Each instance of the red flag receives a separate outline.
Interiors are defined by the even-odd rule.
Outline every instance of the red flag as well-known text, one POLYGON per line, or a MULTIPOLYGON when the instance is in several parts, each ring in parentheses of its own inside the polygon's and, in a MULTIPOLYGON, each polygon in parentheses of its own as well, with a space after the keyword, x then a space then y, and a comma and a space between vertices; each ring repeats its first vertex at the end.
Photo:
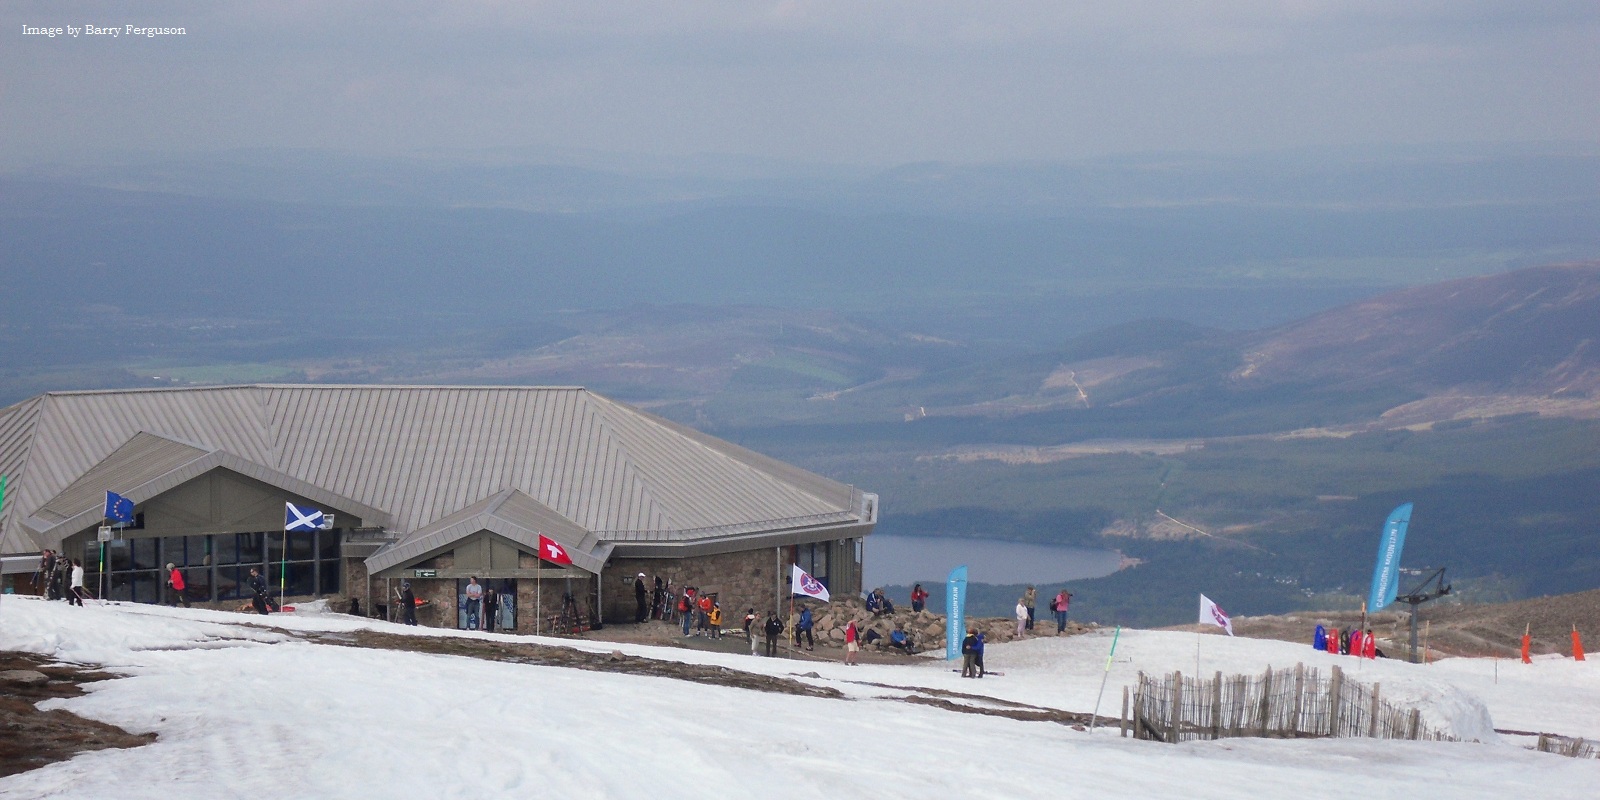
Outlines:
POLYGON ((1525 630, 1525 634, 1522 638, 1521 645, 1521 659, 1523 663, 1531 664, 1530 651, 1531 638, 1528 630, 1525 630))
POLYGON ((1574 625, 1571 635, 1572 641, 1572 652, 1574 660, 1579 661, 1585 661, 1585 654, 1579 633, 1574 625))
POLYGON ((551 539, 541 534, 539 538, 539 558, 553 563, 571 565, 572 559, 563 546, 551 539))

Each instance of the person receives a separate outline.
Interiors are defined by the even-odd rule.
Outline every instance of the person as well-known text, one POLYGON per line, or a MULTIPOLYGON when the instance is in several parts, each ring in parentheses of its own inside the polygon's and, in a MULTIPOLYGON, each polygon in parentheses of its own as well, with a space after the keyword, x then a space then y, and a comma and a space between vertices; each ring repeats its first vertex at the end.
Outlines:
POLYGON ((174 593, 174 606, 180 601, 185 608, 190 607, 186 584, 183 574, 174 564, 169 562, 166 566, 168 571, 167 584, 174 593))
POLYGON ((881 587, 875 590, 879 601, 880 615, 892 615, 894 612, 894 607, 892 602, 886 595, 881 587))
POLYGON ((683 593, 678 599, 677 608, 680 618, 683 636, 687 637, 691 635, 691 621, 694 604, 693 597, 694 587, 686 587, 683 593))
POLYGON ((750 607, 743 619, 743 629, 751 648, 751 655, 758 655, 758 619, 753 607, 750 607))
POLYGON ((54 550, 46 548, 41 551, 40 563, 33 577, 32 585, 35 592, 42 595, 49 599, 49 583, 54 573, 56 558, 54 550))
POLYGON ((889 637, 889 646, 902 651, 909 655, 915 653, 910 635, 905 631, 902 623, 896 623, 889 637))
POLYGON ((975 627, 969 625, 961 646, 961 650, 963 657, 962 678, 968 678, 977 677, 976 667, 977 647, 977 636, 975 627))
POLYGON ((267 585, 265 579, 255 567, 249 569, 250 576, 246 585, 252 590, 252 604, 256 612, 261 615, 268 615, 267 596, 267 585))
POLYGON ((499 598, 498 592, 492 587, 485 587, 484 593, 483 618, 483 631, 494 632, 496 621, 495 621, 499 598))
POLYGON ((61 600, 68 600, 68 586, 70 579, 70 564, 68 559, 61 555, 57 554, 51 585, 52 599, 61 600))
POLYGON ((1026 624, 1025 628, 1029 631, 1034 630, 1037 592, 1034 586, 1030 585, 1025 588, 1023 599, 1027 614, 1026 624))
POLYGON ((698 597, 695 617, 696 625, 696 633, 710 637, 710 615, 714 604, 710 594, 702 593, 698 597))
POLYGON ((876 589, 867 594, 865 601, 865 607, 868 612, 876 616, 881 613, 881 592, 876 589))
POLYGON ((476 576, 471 576, 465 591, 466 599, 466 629, 471 630, 478 629, 478 618, 484 589, 478 584, 476 576))
POLYGON ((783 620, 782 620, 775 611, 769 613, 763 628, 765 634, 766 650, 766 656, 775 657, 777 653, 777 642, 785 627, 783 620))
POLYGON ((1063 588, 1058 594, 1052 604, 1052 609, 1056 617, 1058 637, 1064 632, 1067 620, 1069 604, 1072 593, 1063 588))
POLYGON ((651 596, 650 619, 665 619, 664 611, 668 598, 663 578, 657 575, 654 580, 654 585, 651 596))
POLYGON ((846 651, 844 661, 845 665, 858 665, 858 658, 860 646, 858 628, 855 620, 851 619, 847 626, 844 634, 846 651))
POLYGON ((651 594, 645 588, 645 573, 638 573, 634 578, 634 605, 638 607, 634 611, 634 625, 641 624, 650 616, 650 606, 646 601, 646 597, 651 594))
POLYGON ((981 679, 985 676, 986 672, 984 664, 985 634, 981 632, 976 634, 975 645, 975 657, 976 677, 981 679))
POLYGON ((73 559, 71 563, 70 593, 68 599, 70 605, 83 606, 83 598, 85 594, 84 581, 84 569, 80 561, 73 559))
POLYGON ((920 613, 924 610, 928 592, 924 589, 920 583, 916 583, 911 592, 911 607, 914 613, 920 613))
POLYGON ((719 603, 712 601, 711 608, 708 613, 708 636, 711 638, 721 638, 721 628, 723 620, 723 615, 719 603))
POLYGON ((350 596, 347 612, 350 615, 358 617, 362 615, 360 601, 358 597, 350 596))
POLYGON ((1014 611, 1016 619, 1016 638, 1022 638, 1030 620, 1030 610, 1026 605, 1026 597, 1018 599, 1014 611))
POLYGON ((806 641, 806 647, 808 651, 814 649, 813 629, 813 617, 809 607, 802 607, 798 622, 795 628, 795 646, 800 647, 802 635, 806 641))
POLYGON ((403 614, 403 623, 410 626, 417 626, 416 609, 416 599, 409 581, 402 581, 400 598, 403 614))

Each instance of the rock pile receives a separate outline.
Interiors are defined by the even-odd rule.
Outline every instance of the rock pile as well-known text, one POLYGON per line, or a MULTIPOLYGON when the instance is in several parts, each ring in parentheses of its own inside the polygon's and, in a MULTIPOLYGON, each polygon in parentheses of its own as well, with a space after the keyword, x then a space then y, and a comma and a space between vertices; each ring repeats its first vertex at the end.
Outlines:
MULTIPOLYGON (((876 616, 866 610, 864 601, 854 598, 836 598, 832 603, 810 603, 814 619, 813 634, 818 646, 843 647, 846 627, 853 618, 864 640, 868 630, 875 630, 886 639, 875 642, 887 649, 886 640, 896 623, 901 623, 911 635, 918 649, 924 651, 945 649, 946 616, 926 611, 913 613, 909 607, 896 606, 894 613, 876 616)), ((1015 639, 1016 623, 1014 618, 978 618, 968 617, 967 621, 985 635, 985 642, 1008 642, 1015 639)), ((1046 611, 1036 620, 1035 628, 1024 637, 1053 636, 1055 632, 1054 618, 1046 611)), ((1069 621, 1065 635, 1072 635, 1092 630, 1096 627, 1069 621)))

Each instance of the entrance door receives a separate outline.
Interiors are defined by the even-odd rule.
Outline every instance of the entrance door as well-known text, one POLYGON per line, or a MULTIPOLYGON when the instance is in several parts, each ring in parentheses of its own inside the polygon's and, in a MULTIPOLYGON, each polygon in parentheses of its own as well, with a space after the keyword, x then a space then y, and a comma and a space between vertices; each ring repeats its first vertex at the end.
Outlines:
POLYGON ((516 597, 516 581, 511 579, 499 579, 485 578, 478 581, 483 590, 482 597, 475 612, 469 610, 467 591, 469 579, 457 579, 457 628, 463 630, 484 630, 492 620, 494 630, 515 631, 517 618, 516 597), (493 595, 493 607, 489 607, 491 594, 493 595))

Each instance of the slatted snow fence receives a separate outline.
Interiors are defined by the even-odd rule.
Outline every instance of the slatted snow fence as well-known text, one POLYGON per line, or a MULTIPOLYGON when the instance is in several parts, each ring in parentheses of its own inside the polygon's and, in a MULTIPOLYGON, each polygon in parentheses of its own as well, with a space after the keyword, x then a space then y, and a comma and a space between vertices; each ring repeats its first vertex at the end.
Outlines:
POLYGON ((1452 737, 1425 724, 1418 709, 1393 705, 1380 699, 1380 684, 1364 685, 1349 680, 1337 665, 1327 678, 1301 664, 1291 670, 1267 671, 1258 676, 1237 675, 1225 678, 1219 671, 1210 679, 1187 677, 1177 672, 1162 677, 1140 673, 1131 692, 1124 689, 1122 735, 1167 742, 1243 737, 1280 738, 1355 737, 1455 741, 1452 737))

